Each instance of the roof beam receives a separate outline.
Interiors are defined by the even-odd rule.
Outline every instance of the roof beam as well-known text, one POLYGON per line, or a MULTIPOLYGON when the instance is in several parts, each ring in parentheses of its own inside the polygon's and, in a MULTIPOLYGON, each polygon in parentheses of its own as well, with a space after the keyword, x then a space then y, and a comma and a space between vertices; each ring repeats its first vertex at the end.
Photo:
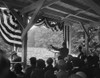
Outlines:
MULTIPOLYGON (((80 18, 91 21, 99 21, 100 19, 96 18, 97 17, 92 17, 83 13, 86 12, 84 10, 82 11, 78 11, 74 16, 78 17, 79 18, 80 18), (84 14, 84 15, 83 16, 83 14, 84 14)), ((62 19, 67 19, 68 17, 73 16, 73 14, 69 14, 69 15, 62 19)), ((89 7, 86 11, 89 11, 90 9, 89 7)), ((98 17, 99 17, 99 16, 98 15, 98 17)))
MULTIPOLYGON (((85 12, 90 12, 90 13, 98 16, 99 18, 99 14, 98 14, 93 10, 89 7, 86 9, 85 10, 81 8, 77 7, 78 5, 77 6, 71 5, 73 3, 70 2, 70 4, 68 0, 64 2, 66 2, 66 3, 62 2, 57 2, 56 5, 58 5, 62 6, 61 8, 64 9, 62 8, 63 6, 65 8, 69 8, 74 11, 81 11, 81 10, 85 12), (68 2, 69 3, 67 3, 67 2, 68 2)), ((74 1, 76 4, 77 2, 74 1)), ((88 6, 86 5, 85 5, 83 6, 88 6)), ((60 7, 58 6, 57 6, 55 7, 60 7)), ((72 0, 71 1, 73 2, 72 0)), ((83 4, 82 3, 82 5, 83 5, 83 4)))
POLYGON ((74 6, 63 2, 58 1, 60 2, 54 3, 61 6, 65 8, 70 8, 72 10, 77 11, 81 9, 79 8, 74 6))
POLYGON ((87 4, 87 6, 91 7, 94 11, 100 15, 100 6, 98 5, 94 2, 92 1, 94 0, 84 0, 87 4))
MULTIPOLYGON (((22 14, 28 13, 28 12, 33 11, 34 9, 36 9, 37 6, 39 6, 39 5, 37 5, 40 2, 40 0, 38 0, 37 2, 33 3, 30 5, 24 8, 21 11, 22 14)), ((52 0, 50 2, 44 3, 44 4, 41 9, 45 8, 46 6, 52 5, 54 3, 60 0, 52 0)), ((41 1, 42 1, 42 0, 41 1)))
POLYGON ((58 12, 65 14, 69 14, 68 13, 57 9, 49 7, 45 7, 48 9, 58 12))
POLYGON ((87 10, 89 7, 81 3, 76 2, 76 0, 61 0, 62 2, 75 6, 73 7, 77 7, 84 10, 87 10))
POLYGON ((76 15, 78 16, 89 19, 94 21, 98 21, 96 22, 100 21, 100 18, 93 17, 82 13, 78 14, 80 15, 76 15))
POLYGON ((61 0, 52 0, 46 3, 44 3, 43 7, 40 9, 42 9, 55 3, 59 2, 61 0))
POLYGON ((72 15, 68 17, 75 17, 81 19, 88 21, 95 22, 95 21, 82 17, 74 15, 72 15))
MULTIPOLYGON (((25 5, 26 7, 26 4, 22 4, 17 2, 14 2, 8 1, 2 0, 5 1, 8 6, 9 4, 9 7, 14 7, 12 8, 20 9, 24 7, 25 5)), ((1 7, 5 7, 3 3, 1 2, 3 1, 0 1, 0 5, 1 7)))
POLYGON ((26 7, 21 10, 21 14, 24 14, 35 9, 37 9, 35 8, 39 5, 36 4, 39 4, 40 0, 38 2, 34 2, 30 5, 26 7))
MULTIPOLYGON (((76 7, 75 7, 72 5, 67 4, 63 2, 57 2, 56 4, 61 6, 65 8, 69 8, 74 11, 82 11, 81 10, 80 8, 76 7)), ((87 12, 93 14, 97 16, 99 16, 95 11, 90 8, 89 8, 85 10, 82 10, 84 12, 87 12)))
POLYGON ((71 16, 69 17, 68 18, 68 19, 72 19, 75 20, 86 23, 93 22, 95 22, 87 19, 85 19, 75 16, 71 16))
POLYGON ((88 11, 88 12, 98 15, 100 15, 93 10, 91 9, 89 10, 88 11))
POLYGON ((72 10, 68 8, 66 8, 62 6, 55 4, 52 5, 48 7, 53 8, 59 10, 60 10, 67 13, 76 14, 78 12, 73 10, 72 10))
POLYGON ((38 4, 36 5, 38 5, 34 12, 34 13, 31 18, 29 23, 24 30, 22 34, 22 40, 28 31, 32 26, 35 22, 35 19, 40 10, 43 5, 45 1, 46 0, 39 0, 38 4))
MULTIPOLYGON (((71 13, 69 15, 65 17, 65 19, 68 18, 69 16, 74 16, 85 20, 88 20, 94 22, 94 21, 97 21, 97 18, 89 16, 88 15, 83 16, 81 15, 81 16, 79 16, 80 13, 83 13, 84 11, 80 11, 76 13, 75 15, 71 13), (87 16, 89 17, 87 18, 87 16)), ((55 11, 56 12, 57 11, 58 13, 62 13, 62 17, 64 14, 68 14, 68 11, 65 12, 65 11, 62 11, 61 9, 59 10, 59 9, 52 8, 49 6, 47 9, 51 10, 51 11, 55 11)), ((91 8, 87 9, 87 12, 91 8)), ((57 13, 55 15, 57 15, 57 13)), ((49 11, 50 12, 50 11, 49 11)), ((64 18, 64 17, 63 17, 64 18)))
POLYGON ((65 14, 57 11, 56 12, 53 8, 52 10, 50 9, 44 8, 46 9, 41 10, 44 12, 42 13, 50 14, 60 17, 64 17, 68 15, 68 13, 65 14))

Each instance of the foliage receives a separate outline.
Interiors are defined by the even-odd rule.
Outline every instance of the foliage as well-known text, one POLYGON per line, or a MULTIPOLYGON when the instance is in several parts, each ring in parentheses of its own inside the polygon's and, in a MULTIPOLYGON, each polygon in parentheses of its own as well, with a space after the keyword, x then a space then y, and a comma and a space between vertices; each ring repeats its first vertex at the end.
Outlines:
POLYGON ((8 57, 10 55, 13 49, 14 48, 6 43, 5 42, 0 35, 0 49, 4 51, 4 55, 5 53, 8 57))
MULTIPOLYGON (((62 47, 63 39, 63 31, 58 30, 60 31, 52 31, 52 30, 47 28, 43 26, 41 27, 37 27, 29 31, 28 40, 28 47, 43 47, 47 48, 48 46, 52 44, 53 45, 57 47, 62 47)), ((80 45, 81 44, 83 40, 82 41, 82 37, 84 37, 84 33, 85 34, 82 29, 80 25, 78 24, 73 24, 71 32, 72 32, 72 40, 71 38, 72 46, 72 52, 75 52, 74 49, 75 51, 79 44, 80 45)))
MULTIPOLYGON (((58 30, 60 31, 52 31, 52 30, 47 28, 43 26, 39 26, 41 27, 35 27, 31 29, 30 30, 28 33, 28 47, 37 47, 48 48, 48 46, 52 44, 53 45, 57 47, 62 47, 63 39, 63 31, 58 30)), ((80 24, 76 24, 76 23, 72 25, 71 34, 72 34, 71 37, 72 37, 71 40, 71 45, 72 53, 77 53, 77 47, 82 44, 85 39, 85 33, 83 29, 80 24)), ((12 52, 13 48, 13 47, 5 43, 1 37, 0 38, 0 49, 4 50, 9 56, 10 52, 12 52)), ((96 25, 92 24, 89 25, 85 25, 86 29, 90 26, 94 26, 96 28, 98 27, 97 23, 96 25)), ((95 38, 98 34, 92 39, 95 40, 95 38)), ((99 39, 100 41, 100 37, 99 35, 99 39)), ((100 32, 100 31, 98 32, 99 34, 100 32)))
POLYGON ((47 47, 52 44, 58 46, 56 47, 61 47, 61 45, 63 41, 63 35, 62 31, 57 31, 59 32, 54 31, 54 32, 50 29, 44 28, 46 27, 40 27, 38 28, 38 27, 32 30, 30 30, 28 38, 28 46, 31 47, 47 47), (32 35, 33 35, 33 36, 32 37, 32 35))

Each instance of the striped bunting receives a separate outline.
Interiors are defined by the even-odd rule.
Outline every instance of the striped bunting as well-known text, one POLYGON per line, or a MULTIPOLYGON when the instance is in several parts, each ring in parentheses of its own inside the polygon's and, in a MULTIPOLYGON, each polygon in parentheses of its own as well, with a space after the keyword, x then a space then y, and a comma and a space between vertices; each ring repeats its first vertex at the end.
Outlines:
POLYGON ((13 45, 20 46, 22 45, 21 36, 22 32, 20 28, 20 26, 16 20, 11 13, 10 13, 6 10, 2 10, 2 17, 0 19, 0 29, 1 35, 6 42, 13 45))

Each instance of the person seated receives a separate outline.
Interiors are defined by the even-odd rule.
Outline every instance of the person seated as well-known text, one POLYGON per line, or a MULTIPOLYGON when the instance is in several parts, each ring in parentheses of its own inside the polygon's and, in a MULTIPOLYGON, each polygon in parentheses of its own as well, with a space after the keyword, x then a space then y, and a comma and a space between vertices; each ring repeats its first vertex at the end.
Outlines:
POLYGON ((33 73, 32 71, 31 78, 44 78, 44 72, 45 74, 44 70, 45 66, 45 61, 41 59, 39 59, 38 61, 37 59, 36 69, 35 69, 33 73))
POLYGON ((52 58, 48 58, 46 62, 47 62, 47 67, 45 67, 45 72, 49 70, 53 70, 53 64, 52 66, 53 62, 53 59, 52 58))
POLYGON ((33 70, 34 71, 36 67, 36 58, 35 57, 31 57, 30 60, 30 65, 32 65, 28 67, 25 72, 25 78, 30 78, 30 76, 33 70))
POLYGON ((10 61, 7 59, 9 66, 9 71, 6 77, 7 78, 17 78, 17 75, 12 71, 10 69, 11 65, 10 67, 10 61))
POLYGON ((0 55, 0 78, 17 78, 17 77, 14 73, 10 71, 10 62, 6 57, 1 54, 0 55))
POLYGON ((72 61, 73 68, 72 73, 74 74, 79 71, 86 71, 83 69, 85 66, 84 60, 83 62, 81 59, 80 59, 76 57, 74 57, 72 61))
POLYGON ((12 62, 21 62, 21 57, 16 54, 18 53, 14 52, 13 52, 11 56, 12 62))
POLYGON ((55 70, 52 64, 53 64, 53 59, 52 58, 48 58, 47 61, 47 67, 45 69, 45 78, 56 78, 56 75, 54 75, 54 70, 55 70))
POLYGON ((68 72, 66 70, 66 64, 64 60, 59 60, 58 65, 59 70, 56 74, 57 78, 68 78, 68 72))
POLYGON ((66 62, 66 69, 68 73, 68 77, 72 74, 73 66, 71 61, 70 60, 66 62))
POLYGON ((14 65, 14 71, 17 76, 17 78, 23 78, 24 77, 24 73, 22 71, 22 65, 19 63, 18 63, 14 65))

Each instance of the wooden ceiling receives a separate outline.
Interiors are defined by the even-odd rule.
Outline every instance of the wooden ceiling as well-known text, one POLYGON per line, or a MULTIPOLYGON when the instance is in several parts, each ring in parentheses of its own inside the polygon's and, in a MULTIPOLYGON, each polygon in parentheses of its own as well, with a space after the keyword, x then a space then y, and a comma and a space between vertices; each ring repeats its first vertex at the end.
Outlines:
MULTIPOLYGON (((53 17, 58 19, 58 18, 62 20, 66 19, 70 19, 79 21, 88 22, 100 22, 100 15, 98 14, 92 9, 88 6, 86 4, 84 1, 85 0, 46 0, 44 5, 45 5, 47 6, 43 6, 40 11, 41 12, 45 15, 51 17, 51 18, 53 17)), ((39 0, 0 0, 0 3, 1 7, 4 7, 3 3, 2 2, 2 1, 7 2, 5 3, 11 7, 11 8, 15 8, 21 10, 25 7, 26 7, 32 4, 37 2, 39 0)), ((34 10, 29 13, 34 14, 34 10)))

